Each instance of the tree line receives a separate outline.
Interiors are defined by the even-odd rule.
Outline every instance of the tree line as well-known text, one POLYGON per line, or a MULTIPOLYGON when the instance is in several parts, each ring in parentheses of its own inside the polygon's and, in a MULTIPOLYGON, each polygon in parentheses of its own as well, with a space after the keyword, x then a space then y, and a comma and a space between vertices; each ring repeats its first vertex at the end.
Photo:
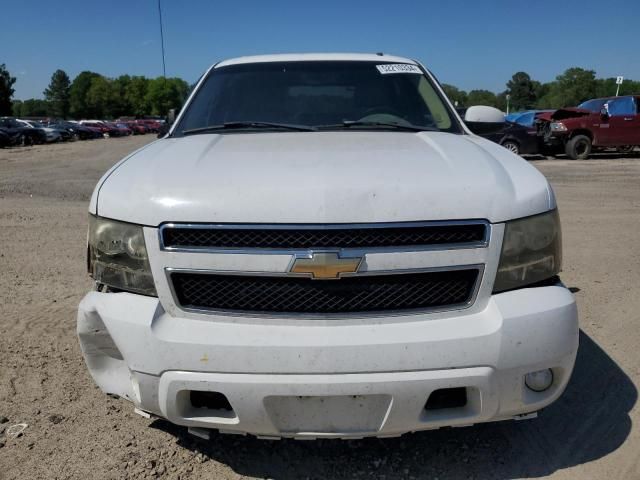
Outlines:
POLYGON ((10 75, 3 63, 0 67, 0 115, 13 115, 19 117, 33 117, 44 116, 60 118, 88 118, 107 119, 125 116, 166 115, 171 108, 179 109, 185 101, 190 90, 189 83, 179 78, 158 77, 153 79, 142 76, 122 75, 116 78, 109 78, 96 72, 84 71, 78 74, 72 82, 66 72, 60 69, 55 71, 48 86, 43 93, 45 99, 10 100, 14 92, 13 85, 16 79, 10 75))
MULTIPOLYGON (((596 78, 596 71, 573 67, 556 77, 554 81, 543 83, 532 79, 527 72, 516 72, 506 84, 506 90, 497 94, 487 90, 472 90, 467 92, 449 84, 443 84, 443 89, 449 98, 460 107, 468 107, 474 105, 486 105, 495 107, 503 111, 507 110, 507 95, 509 95, 509 111, 515 111, 537 109, 554 109, 575 106, 588 99, 615 96, 616 92, 616 78, 596 78)), ((640 94, 640 81, 626 80, 620 86, 619 95, 640 94)))
MULTIPOLYGON (((0 64, 0 115, 12 115, 20 117, 45 116, 67 118, 114 118, 125 116, 166 115, 170 108, 181 108, 190 90, 189 84, 182 79, 160 77, 152 79, 141 76, 122 75, 116 78, 110 78, 91 71, 82 71, 72 82, 64 70, 57 70, 53 73, 49 86, 43 91, 44 99, 12 100, 16 78, 11 76, 4 64, 0 64)), ((497 94, 488 90, 472 90, 467 92, 449 84, 442 84, 447 96, 458 106, 487 105, 506 111, 508 94, 510 111, 534 109, 553 109, 576 105, 588 99, 616 95, 616 78, 596 78, 596 71, 573 67, 568 69, 553 81, 545 83, 533 80, 527 72, 516 72, 506 84, 506 90, 497 94)), ((640 81, 625 80, 620 87, 619 95, 640 94, 640 81)))

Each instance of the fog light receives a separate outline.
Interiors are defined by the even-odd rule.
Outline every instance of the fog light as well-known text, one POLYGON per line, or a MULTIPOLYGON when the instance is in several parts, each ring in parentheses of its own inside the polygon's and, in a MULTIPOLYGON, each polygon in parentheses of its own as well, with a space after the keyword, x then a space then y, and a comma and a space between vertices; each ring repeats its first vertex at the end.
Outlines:
POLYGON ((525 385, 531 390, 537 392, 542 392, 548 389, 552 385, 553 381, 553 373, 551 369, 538 370, 540 371, 531 372, 525 375, 525 385))

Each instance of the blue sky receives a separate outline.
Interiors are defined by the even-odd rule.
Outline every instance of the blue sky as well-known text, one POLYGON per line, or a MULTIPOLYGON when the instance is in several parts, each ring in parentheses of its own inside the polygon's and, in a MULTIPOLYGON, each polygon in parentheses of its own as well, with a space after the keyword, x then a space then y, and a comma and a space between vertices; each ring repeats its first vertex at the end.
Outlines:
MULTIPOLYGON (((441 82, 454 84, 466 90, 478 87, 500 92, 513 73, 522 69, 539 81, 548 81, 572 65, 592 69, 601 77, 621 75, 640 80, 640 0, 540 0, 536 1, 500 0, 380 1, 376 0, 258 1, 229 1, 162 0, 168 76, 179 76, 192 83, 212 63, 228 57, 262 53, 342 51, 391 53, 418 59, 434 72, 441 82)), ((162 73, 156 0, 5 0, 0 7, 0 59, 17 78, 15 99, 40 98, 54 70, 60 67, 73 77, 83 70, 91 70, 113 77, 123 74, 157 76, 162 73)))

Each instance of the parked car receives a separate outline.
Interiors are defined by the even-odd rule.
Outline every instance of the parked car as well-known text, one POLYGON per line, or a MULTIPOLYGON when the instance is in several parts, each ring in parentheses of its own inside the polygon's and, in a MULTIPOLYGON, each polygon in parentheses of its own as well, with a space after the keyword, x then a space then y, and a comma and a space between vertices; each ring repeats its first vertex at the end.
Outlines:
POLYGON ((52 122, 47 125, 50 127, 55 128, 69 132, 72 138, 82 140, 98 138, 102 138, 102 133, 100 130, 77 123, 61 121, 52 122))
MULTIPOLYGON (((88 268, 96 287, 79 304, 77 331, 88 370, 103 392, 130 400, 140 414, 163 417, 205 437, 209 429, 271 437, 349 437, 397 435, 411 431, 500 420, 529 418, 561 396, 572 373, 578 346, 578 321, 574 296, 558 279, 561 264, 561 236, 557 206, 551 186, 537 169, 499 145, 473 134, 453 111, 434 77, 420 64, 401 57, 355 54, 299 54, 253 57, 219 62, 207 72, 165 138, 152 143, 121 161, 99 181, 89 207, 88 268)), ((470 107, 464 121, 500 125, 504 114, 490 107, 470 107)))
POLYGON ((0 148, 11 146, 13 142, 12 141, 12 137, 1 128, 0 129, 0 148))
POLYGON ((63 129, 60 129, 49 126, 46 126, 39 122, 38 121, 30 120, 17 119, 17 121, 29 127, 34 128, 39 128, 45 131, 46 137, 48 143, 70 140, 72 137, 70 133, 63 129))
POLYGON ((82 125, 100 130, 101 133, 106 137, 117 136, 121 136, 122 134, 119 129, 116 128, 109 125, 105 122, 98 120, 81 120, 80 123, 82 125))
POLYGON ((120 132, 120 136, 128 136, 133 134, 132 130, 124 123, 113 122, 109 123, 109 125, 115 128, 120 132))
POLYGON ((148 129, 142 124, 140 124, 134 121, 127 121, 123 122, 119 122, 124 125, 129 129, 130 129, 133 135, 145 134, 148 133, 148 129))
POLYGON ((586 159, 594 151, 610 148, 614 148, 624 154, 640 144, 640 96, 623 96, 594 99, 581 104, 575 108, 563 108, 550 113, 538 115, 538 133, 543 139, 545 144, 551 147, 563 150, 570 159, 586 159))
POLYGON ((47 140, 46 132, 42 129, 36 128, 22 124, 12 117, 0 117, 0 126, 9 137, 12 138, 12 143, 15 144, 29 145, 45 143, 47 140))
POLYGON ((158 133, 162 125, 162 123, 152 119, 137 119, 136 122, 145 126, 152 133, 158 133))
POLYGON ((508 122, 516 123, 523 126, 535 128, 535 122, 537 115, 547 112, 553 112, 553 110, 528 110, 530 111, 519 112, 513 113, 506 116, 505 119, 508 122))
MULTIPOLYGON (((535 128, 529 128, 514 122, 506 120, 513 117, 506 116, 495 126, 487 126, 487 122, 465 122, 470 130, 476 134, 501 145, 517 155, 534 155, 540 152, 539 146, 540 142, 535 128)), ((463 118, 467 110, 466 108, 456 108, 457 111, 463 118)))
POLYGON ((491 133, 479 133, 481 136, 501 145, 517 155, 534 155, 539 153, 539 141, 536 129, 523 126, 517 123, 509 122, 505 122, 505 126, 497 132, 491 133))

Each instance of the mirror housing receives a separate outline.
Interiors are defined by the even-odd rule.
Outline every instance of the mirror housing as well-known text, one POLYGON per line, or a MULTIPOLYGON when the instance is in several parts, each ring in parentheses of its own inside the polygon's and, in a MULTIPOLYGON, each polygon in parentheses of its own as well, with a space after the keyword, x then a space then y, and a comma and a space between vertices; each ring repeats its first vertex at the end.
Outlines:
POLYGON ((499 132, 501 130, 506 126, 505 117, 501 111, 493 107, 480 105, 470 107, 465 111, 464 121, 468 128, 475 134, 487 134, 499 132))
POLYGON ((606 106, 603 106, 600 112, 600 115, 603 120, 607 120, 610 116, 610 115, 606 106))
POLYGON ((157 138, 162 138, 166 136, 169 131, 171 127, 171 123, 170 125, 169 122, 164 122, 164 123, 160 125, 159 130, 158 128, 157 138))
POLYGON ((156 138, 162 138, 167 135, 172 125, 175 121, 176 117, 176 109, 170 109, 167 114, 166 120, 160 127, 156 138))

